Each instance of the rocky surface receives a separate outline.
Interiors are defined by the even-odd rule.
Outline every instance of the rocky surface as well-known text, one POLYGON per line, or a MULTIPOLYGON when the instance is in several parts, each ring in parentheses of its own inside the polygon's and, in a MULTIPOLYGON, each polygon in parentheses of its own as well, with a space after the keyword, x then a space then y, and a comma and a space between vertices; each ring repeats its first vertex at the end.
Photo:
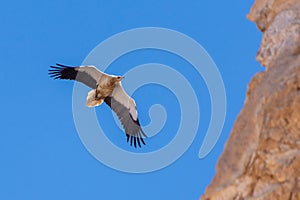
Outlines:
POLYGON ((300 200, 300 0, 256 0, 247 18, 256 23, 258 28, 263 32, 263 38, 256 58, 267 70, 256 74, 249 84, 245 104, 235 123, 231 134, 216 168, 216 175, 200 200, 228 200, 235 199, 252 200, 256 199, 263 200, 300 200))

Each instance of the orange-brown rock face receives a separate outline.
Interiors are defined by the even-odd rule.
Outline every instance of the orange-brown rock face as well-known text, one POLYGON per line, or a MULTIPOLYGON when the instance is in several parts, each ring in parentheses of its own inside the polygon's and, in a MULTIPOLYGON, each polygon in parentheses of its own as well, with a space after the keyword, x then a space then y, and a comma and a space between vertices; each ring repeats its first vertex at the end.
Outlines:
POLYGON ((231 134, 216 168, 216 175, 211 184, 207 187, 206 192, 200 200, 228 200, 235 199, 252 200, 256 199, 263 200, 300 200, 300 0, 256 0, 247 18, 256 23, 258 27, 263 33, 263 38, 256 59, 268 69, 254 76, 249 85, 245 104, 235 123, 231 134))

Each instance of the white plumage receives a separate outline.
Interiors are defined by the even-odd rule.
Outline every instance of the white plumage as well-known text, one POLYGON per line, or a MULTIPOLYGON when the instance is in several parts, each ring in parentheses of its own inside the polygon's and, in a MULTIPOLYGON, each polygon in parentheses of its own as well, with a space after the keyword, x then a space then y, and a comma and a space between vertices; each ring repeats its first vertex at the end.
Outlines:
POLYGON ((143 131, 140 126, 138 115, 135 102, 124 90, 121 84, 121 80, 125 77, 119 76, 109 75, 99 70, 93 66, 88 66, 72 67, 59 64, 56 64, 56 66, 50 66, 51 68, 49 71, 50 77, 57 79, 64 79, 75 80, 83 83, 93 89, 88 93, 86 105, 89 107, 92 107, 100 105, 104 102, 116 113, 118 117, 121 122, 126 134, 128 143, 130 140, 130 145, 138 146, 141 147, 141 143, 145 144, 143 137, 147 137, 143 131))

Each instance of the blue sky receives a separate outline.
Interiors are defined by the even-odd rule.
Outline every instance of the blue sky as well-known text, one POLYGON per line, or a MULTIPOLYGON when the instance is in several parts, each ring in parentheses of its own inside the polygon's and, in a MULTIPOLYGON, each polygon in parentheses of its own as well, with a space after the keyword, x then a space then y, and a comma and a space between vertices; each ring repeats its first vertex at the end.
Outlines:
MULTIPOLYGON (((248 82, 256 72, 264 70, 254 59, 259 45, 261 35, 254 24, 245 17, 254 1, 168 1, 95 1, 69 1, 63 0, 43 1, 28 1, 8 1, 0 3, 1 35, 0 52, 2 65, 0 75, 1 90, 0 177, 0 199, 141 199, 198 199, 214 176, 216 163, 235 120, 243 105, 248 82), (81 142, 76 130, 72 113, 72 95, 73 83, 69 81, 54 81, 48 77, 48 67, 58 62, 71 65, 80 65, 89 53, 102 41, 117 33, 130 29, 149 26, 168 28, 184 33, 195 40, 205 48, 218 67, 224 81, 227 97, 227 111, 225 125, 217 144, 208 156, 201 160, 197 156, 200 147, 210 119, 209 96, 203 82, 199 77, 201 100, 201 128, 191 146, 183 156, 171 165, 161 170, 144 174, 130 174, 114 170, 102 164, 89 153, 81 142)), ((123 74, 136 65, 151 62, 163 63, 180 70, 180 65, 185 65, 184 61, 167 53, 153 50, 147 50, 128 54, 115 61, 108 69, 109 72, 123 74)), ((166 110, 172 112, 172 106, 177 106, 177 102, 173 100, 172 94, 164 88, 145 86, 146 93, 139 90, 133 95, 138 104, 141 124, 149 124, 148 107, 154 103, 166 104, 166 110), (149 96, 162 96, 161 101, 156 102, 149 96)), ((146 149, 140 151, 150 151, 167 143, 174 136, 166 134, 148 139, 146 149)), ((112 141, 127 150, 139 152, 128 147, 122 134, 117 136, 108 136, 112 141)), ((171 122, 167 122, 166 132, 177 128, 179 118, 171 114, 171 122)), ((96 110, 99 119, 109 111, 104 104, 96 110)), ((116 127, 113 123, 109 124, 110 115, 104 124, 106 131, 114 131, 116 127)), ((195 79, 193 71, 185 71, 186 76, 195 79)))

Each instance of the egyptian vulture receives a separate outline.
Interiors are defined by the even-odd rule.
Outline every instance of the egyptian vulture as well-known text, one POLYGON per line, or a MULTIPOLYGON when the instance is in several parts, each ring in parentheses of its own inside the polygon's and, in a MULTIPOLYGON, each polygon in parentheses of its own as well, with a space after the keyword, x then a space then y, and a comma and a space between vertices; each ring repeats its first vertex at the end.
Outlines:
POLYGON ((75 67, 67 66, 60 64, 56 64, 56 66, 50 66, 49 73, 50 77, 56 79, 60 79, 75 80, 80 82, 86 85, 92 89, 87 96, 86 106, 91 107, 98 106, 105 102, 116 114, 121 122, 126 134, 127 140, 132 145, 141 147, 141 143, 145 145, 143 137, 147 137, 143 130, 141 128, 139 120, 135 102, 122 88, 121 81, 124 77, 122 76, 118 76, 110 75, 100 71, 94 66, 83 66, 75 67))

